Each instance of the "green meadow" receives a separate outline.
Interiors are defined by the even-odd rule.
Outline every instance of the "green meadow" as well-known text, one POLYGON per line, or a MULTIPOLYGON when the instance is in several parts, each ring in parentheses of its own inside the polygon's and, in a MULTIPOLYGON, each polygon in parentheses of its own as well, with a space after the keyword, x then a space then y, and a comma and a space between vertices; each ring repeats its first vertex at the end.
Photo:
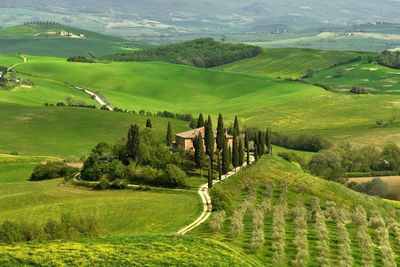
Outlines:
POLYGON ((227 71, 259 75, 272 78, 301 78, 306 74, 308 69, 321 70, 332 67, 335 64, 344 62, 361 54, 356 52, 330 51, 291 48, 277 48, 273 49, 269 48, 265 48, 263 54, 254 58, 247 59, 218 67, 216 69, 227 71))
MULTIPOLYGON (((112 143, 121 138, 125 138, 131 124, 136 123, 144 128, 147 117, 123 113, 111 112, 95 109, 68 107, 30 107, 0 102, 0 120, 2 124, 0 131, 1 138, 0 143, 0 151, 10 153, 15 152, 21 155, 29 155, 33 156, 40 155, 62 157, 87 155, 94 146, 100 142, 108 142, 112 143)), ((161 138, 165 138, 167 123, 171 121, 174 133, 187 130, 187 122, 171 119, 151 117, 154 129, 161 138)))

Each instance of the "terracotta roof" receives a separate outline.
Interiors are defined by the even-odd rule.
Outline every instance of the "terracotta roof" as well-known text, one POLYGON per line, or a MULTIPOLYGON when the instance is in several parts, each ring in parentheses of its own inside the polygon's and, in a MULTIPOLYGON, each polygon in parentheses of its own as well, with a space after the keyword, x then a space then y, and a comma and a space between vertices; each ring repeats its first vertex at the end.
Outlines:
MULTIPOLYGON (((202 128, 198 128, 183 132, 176 134, 176 136, 186 139, 194 139, 200 132, 203 138, 204 138, 205 134, 204 133, 205 131, 204 127, 200 127, 202 128)), ((233 137, 232 135, 226 134, 226 136, 228 139, 232 139, 233 137)), ((216 137, 216 132, 214 129, 214 137, 216 137)))

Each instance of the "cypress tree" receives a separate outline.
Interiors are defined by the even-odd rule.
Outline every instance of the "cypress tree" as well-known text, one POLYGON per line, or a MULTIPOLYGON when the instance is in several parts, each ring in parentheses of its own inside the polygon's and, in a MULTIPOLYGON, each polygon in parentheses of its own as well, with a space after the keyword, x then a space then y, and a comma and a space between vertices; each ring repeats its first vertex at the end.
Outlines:
POLYGON ((254 140, 254 156, 256 161, 258 160, 259 156, 259 152, 258 137, 256 133, 254 140))
POLYGON ((238 145, 239 151, 239 166, 242 167, 244 163, 244 154, 243 139, 241 138, 239 138, 239 147, 238 145))
POLYGON ((265 154, 265 144, 264 133, 260 130, 258 134, 258 141, 259 151, 259 155, 260 157, 265 154))
POLYGON ((167 127, 166 142, 167 146, 172 146, 172 127, 170 122, 169 120, 167 127))
POLYGON ((232 148, 229 144, 228 148, 229 156, 229 165, 232 161, 232 148))
POLYGON ((246 164, 249 165, 250 165, 250 155, 249 142, 248 133, 246 130, 245 135, 245 142, 246 158, 246 164))
POLYGON ((146 122, 146 127, 148 128, 152 128, 152 123, 150 119, 148 118, 146 122))
POLYGON ((232 158, 232 164, 234 167, 236 172, 236 168, 239 167, 239 142, 236 130, 234 130, 233 137, 233 141, 232 158))
POLYGON ((265 141, 267 149, 268 154, 272 156, 272 151, 271 138, 271 134, 269 128, 267 128, 266 135, 266 141, 265 141))
POLYGON ((127 157, 132 160, 135 161, 140 162, 141 153, 140 152, 140 138, 139 127, 136 123, 135 125, 131 125, 131 127, 128 133, 127 143, 126 145, 127 157))
POLYGON ((230 166, 230 162, 228 146, 226 140, 225 141, 223 145, 222 154, 222 171, 224 174, 228 173, 230 166))
POLYGON ((209 178, 208 184, 210 189, 212 187, 213 173, 213 163, 214 143, 214 135, 213 131, 212 124, 211 116, 209 115, 207 120, 207 124, 205 126, 205 139, 206 153, 209 158, 209 175, 208 180, 209 178))
POLYGON ((195 138, 193 144, 194 144, 195 152, 194 159, 196 166, 196 168, 200 169, 200 174, 202 178, 202 170, 204 166, 204 147, 203 138, 200 132, 195 138))
POLYGON ((222 179, 221 162, 220 155, 224 145, 225 141, 226 143, 225 133, 225 129, 222 114, 219 114, 218 118, 217 135, 216 139, 217 151, 217 160, 219 179, 220 180, 222 179))
POLYGON ((200 128, 205 126, 205 122, 203 116, 203 115, 204 114, 200 113, 197 123, 197 128, 200 128))
POLYGON ((234 134, 235 132, 238 137, 240 134, 240 130, 239 125, 238 118, 239 117, 235 116, 234 125, 234 129, 233 127, 234 134))

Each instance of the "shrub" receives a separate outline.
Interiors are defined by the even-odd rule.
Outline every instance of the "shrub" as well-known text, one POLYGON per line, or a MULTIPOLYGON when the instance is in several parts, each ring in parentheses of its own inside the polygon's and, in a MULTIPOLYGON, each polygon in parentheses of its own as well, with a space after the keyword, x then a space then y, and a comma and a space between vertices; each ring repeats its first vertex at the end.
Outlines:
POLYGON ((73 62, 90 63, 95 63, 95 61, 84 56, 72 56, 67 59, 68 62, 73 62))
POLYGON ((215 232, 219 232, 221 230, 226 217, 226 212, 223 210, 215 212, 214 213, 210 221, 209 226, 210 230, 215 233, 215 232))
MULTIPOLYGON (((352 255, 351 242, 349 234, 346 228, 346 224, 345 221, 346 219, 339 215, 336 221, 337 233, 338 244, 339 262, 340 266, 353 266, 353 260, 354 262, 352 255)), ((338 211, 338 214, 343 214, 342 212, 338 211)))
POLYGON ((358 206, 353 216, 353 222, 357 227, 357 234, 356 234, 360 247, 361 255, 361 259, 363 266, 374 266, 374 255, 373 248, 374 250, 374 245, 368 231, 368 224, 367 215, 364 208, 362 206, 358 206))
MULTIPOLYGON (((315 208, 317 211, 315 215, 315 231, 317 238, 316 245, 316 249, 318 253, 317 260, 321 267, 322 266, 330 266, 330 262, 329 258, 330 254, 329 241, 329 233, 326 225, 326 221, 325 217, 323 213, 319 208, 315 208)), ((319 207, 319 203, 318 206, 319 207)))
POLYGON ((290 149, 299 150, 303 151, 318 152, 321 150, 329 148, 331 145, 327 140, 319 136, 306 134, 298 136, 290 136, 276 132, 272 132, 271 137, 271 143, 276 145, 290 149))
POLYGON ((278 153, 278 157, 279 156, 286 160, 290 162, 295 162, 299 164, 301 166, 305 166, 306 164, 304 159, 296 153, 292 152, 282 152, 278 153))
POLYGON ((256 198, 256 192, 254 188, 250 188, 249 190, 249 194, 245 201, 236 209, 233 212, 231 217, 230 226, 230 237, 235 238, 239 236, 243 233, 244 228, 243 219, 247 212, 251 212, 256 198))
POLYGON ((309 258, 307 233, 308 235, 307 220, 307 210, 303 207, 303 203, 298 203, 296 207, 292 211, 293 220, 294 220, 296 236, 293 243, 296 248, 297 254, 296 252, 296 257, 292 262, 293 266, 305 266, 309 258))
POLYGON ((385 222, 380 214, 376 213, 371 217, 370 221, 370 225, 374 227, 375 229, 375 237, 377 241, 377 244, 382 256, 382 261, 384 266, 397 266, 395 259, 395 255, 392 249, 391 244, 389 238, 389 233, 385 222))
POLYGON ((210 190, 210 196, 212 200, 212 207, 214 211, 222 211, 222 210, 226 211, 230 211, 232 208, 232 197, 229 192, 222 189, 218 187, 215 187, 210 190))
POLYGON ((358 94, 370 94, 370 91, 367 89, 354 86, 350 91, 351 93, 358 94))
POLYGON ((188 186, 186 173, 183 171, 178 167, 172 164, 168 164, 165 171, 165 175, 162 180, 161 185, 166 187, 181 188, 187 188, 188 186))
POLYGON ((41 164, 35 167, 31 175, 30 180, 33 181, 37 181, 50 179, 66 177, 70 177, 74 174, 79 173, 79 169, 71 167, 62 162, 48 162, 45 164, 41 164))

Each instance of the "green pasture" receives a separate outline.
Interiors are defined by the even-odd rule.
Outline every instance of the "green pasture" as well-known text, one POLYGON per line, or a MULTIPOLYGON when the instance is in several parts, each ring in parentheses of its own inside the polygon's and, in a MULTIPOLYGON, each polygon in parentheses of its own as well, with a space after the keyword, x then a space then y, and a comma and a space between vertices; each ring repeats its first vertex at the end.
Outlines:
MULTIPOLYGON (((121 138, 126 137, 130 125, 136 123, 143 127, 148 117, 136 115, 84 108, 70 107, 29 107, 1 102, 0 107, 0 120, 2 124, 0 128, 0 134, 2 137, 0 141, 0 151, 4 153, 18 152, 21 155, 41 155, 61 157, 75 156, 79 157, 84 154, 88 154, 95 145, 100 142, 108 142, 112 143, 121 138)), ((165 138, 166 130, 168 121, 171 121, 174 133, 186 130, 188 123, 178 120, 154 117, 151 117, 154 131, 158 134, 160 138, 165 138)))
POLYGON ((289 48, 278 48, 274 49, 266 48, 263 54, 254 58, 248 59, 217 67, 216 69, 235 72, 251 74, 255 74, 272 78, 301 78, 306 74, 308 69, 318 70, 322 70, 330 67, 337 63, 344 62, 361 54, 360 53, 354 52, 329 51, 305 49, 289 48))
POLYGON ((354 86, 367 89, 374 94, 381 94, 400 95, 400 70, 388 68, 389 67, 382 66, 376 63, 358 62, 356 63, 334 68, 319 72, 309 81, 313 82, 326 84, 339 91, 349 91, 354 86))
POLYGON ((13 54, 0 54, 0 66, 5 67, 9 67, 14 65, 15 64, 23 62, 22 58, 20 56, 13 54))

